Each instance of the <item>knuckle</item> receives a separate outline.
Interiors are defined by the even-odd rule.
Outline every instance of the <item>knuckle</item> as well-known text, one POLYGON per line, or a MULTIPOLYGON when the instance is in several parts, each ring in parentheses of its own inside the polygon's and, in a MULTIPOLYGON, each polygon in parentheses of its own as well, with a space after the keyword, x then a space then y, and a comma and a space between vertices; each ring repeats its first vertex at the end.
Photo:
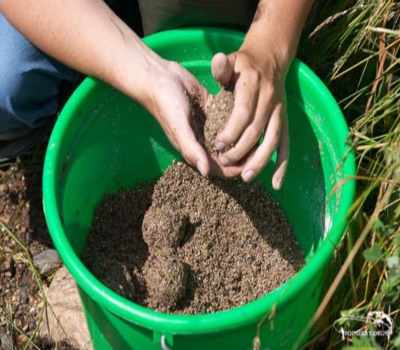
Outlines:
POLYGON ((256 127, 252 125, 248 129, 249 140, 252 145, 256 144, 259 140, 261 136, 262 132, 262 130, 261 129, 256 127))
POLYGON ((238 120, 244 125, 248 124, 252 121, 253 117, 249 110, 249 108, 243 105, 239 105, 236 109, 235 114, 238 120))
POLYGON ((217 140, 224 143, 224 144, 228 146, 235 142, 236 141, 235 136, 235 130, 233 129, 233 125, 230 124, 232 123, 228 123, 219 133, 219 135, 217 135, 217 140))
POLYGON ((261 71, 255 68, 253 68, 253 69, 249 71, 249 78, 254 82, 260 81, 261 79, 261 71))
POLYGON ((280 140, 280 133, 278 131, 274 131, 270 136, 268 140, 269 142, 273 147, 275 149, 277 148, 280 140))
POLYGON ((180 152, 184 159, 187 161, 191 164, 192 164, 192 154, 189 150, 188 148, 184 147, 182 149, 181 147, 181 152, 180 152))
POLYGON ((265 84, 263 88, 263 93, 265 97, 266 101, 274 101, 275 99, 276 89, 275 91, 274 85, 268 82, 268 83, 265 84))
POLYGON ((168 64, 169 64, 169 68, 172 70, 176 70, 181 68, 179 64, 177 62, 173 61, 169 61, 168 64))
POLYGON ((224 154, 224 157, 228 159, 230 164, 234 164, 240 160, 240 149, 236 148, 238 147, 234 147, 228 151, 224 154))
POLYGON ((258 161, 259 162, 252 162, 252 164, 249 164, 249 168, 250 168, 250 166, 254 173, 254 176, 256 176, 261 172, 264 167, 266 163, 258 161))
POLYGON ((243 111, 243 116, 242 118, 244 122, 249 123, 253 120, 253 117, 249 111, 243 111))
POLYGON ((254 84, 258 84, 260 82, 261 78, 261 74, 258 70, 254 69, 250 71, 248 75, 249 81, 254 84))

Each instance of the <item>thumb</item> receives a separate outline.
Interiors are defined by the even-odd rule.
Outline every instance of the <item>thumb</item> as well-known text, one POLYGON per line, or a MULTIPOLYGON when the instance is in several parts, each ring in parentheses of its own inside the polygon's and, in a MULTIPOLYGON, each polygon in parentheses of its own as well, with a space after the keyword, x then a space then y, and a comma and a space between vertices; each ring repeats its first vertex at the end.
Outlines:
POLYGON ((232 60, 235 58, 232 55, 228 56, 222 53, 218 53, 214 55, 211 64, 211 68, 213 77, 222 85, 228 84, 231 80, 233 73, 233 64, 232 60))

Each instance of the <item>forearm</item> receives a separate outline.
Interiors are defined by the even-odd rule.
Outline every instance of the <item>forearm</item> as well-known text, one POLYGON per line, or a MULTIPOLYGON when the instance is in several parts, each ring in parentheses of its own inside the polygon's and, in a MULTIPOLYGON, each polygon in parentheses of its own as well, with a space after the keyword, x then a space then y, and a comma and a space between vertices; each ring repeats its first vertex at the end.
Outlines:
POLYGON ((250 28, 241 49, 247 50, 248 48, 257 51, 259 58, 270 55, 263 55, 267 51, 273 51, 279 63, 284 68, 291 62, 295 55, 303 27, 314 0, 286 0, 282 1, 274 0, 260 0, 257 10, 250 28))
POLYGON ((158 67, 163 68, 164 62, 160 57, 144 45, 141 41, 125 23, 116 16, 102 0, 0 0, 0 10, 19 31, 41 50, 72 68, 84 73, 101 79, 141 102, 143 86, 147 86, 146 78, 148 71, 158 67))

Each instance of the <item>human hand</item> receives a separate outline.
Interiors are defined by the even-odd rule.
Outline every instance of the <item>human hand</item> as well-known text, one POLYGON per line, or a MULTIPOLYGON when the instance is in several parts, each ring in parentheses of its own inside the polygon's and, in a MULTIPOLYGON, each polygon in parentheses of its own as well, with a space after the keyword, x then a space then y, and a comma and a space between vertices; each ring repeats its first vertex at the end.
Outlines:
POLYGON ((278 151, 277 160, 272 180, 273 189, 280 190, 287 166, 289 155, 289 145, 288 124, 286 110, 286 96, 284 86, 287 66, 281 67, 273 55, 267 56, 264 51, 258 53, 256 49, 242 49, 227 56, 221 53, 216 54, 212 61, 212 73, 214 77, 221 85, 234 84, 235 101, 231 116, 224 128, 217 136, 214 145, 221 153, 217 161, 220 165, 224 174, 228 173, 232 176, 241 174, 242 179, 247 182, 252 180, 264 167, 270 159, 274 151, 278 151), (263 132, 264 134, 262 142, 258 144, 263 132))
POLYGON ((198 103, 204 107, 211 96, 208 92, 197 80, 192 74, 176 62, 168 61, 164 61, 163 69, 156 69, 150 74, 149 83, 146 88, 146 98, 140 101, 158 121, 172 145, 177 149, 186 161, 191 165, 196 167, 203 176, 209 175, 210 170, 210 157, 206 152, 197 139, 192 126, 193 125, 190 101, 190 96, 195 96, 198 103))

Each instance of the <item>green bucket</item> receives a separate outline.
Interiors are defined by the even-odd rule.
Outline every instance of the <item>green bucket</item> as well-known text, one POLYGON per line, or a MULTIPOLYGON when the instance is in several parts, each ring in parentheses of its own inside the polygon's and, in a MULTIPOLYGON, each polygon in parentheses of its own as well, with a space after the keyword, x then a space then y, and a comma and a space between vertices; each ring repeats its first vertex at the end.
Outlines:
MULTIPOLYGON (((91 78, 86 79, 70 98, 57 121, 50 139, 45 160, 43 185, 45 214, 52 239, 63 261, 77 283, 93 344, 95 349, 252 349, 253 338, 259 333, 262 349, 289 349, 305 341, 309 333, 305 328, 320 303, 327 265, 345 229, 347 212, 353 201, 355 182, 348 179, 355 174, 354 157, 346 145, 348 129, 340 109, 326 87, 305 64, 295 59, 287 78, 288 111, 290 128, 291 154, 286 180, 280 192, 273 192, 270 184, 274 158, 258 178, 279 202, 292 224, 296 236, 308 259, 305 267, 280 288, 253 302, 227 311, 190 316, 165 314, 153 311, 125 299, 107 288, 88 271, 80 259, 92 221, 95 208, 107 191, 115 192, 122 188, 132 188, 141 183, 158 178, 174 159, 181 159, 180 155, 173 149, 157 122, 141 106, 106 84, 91 78)), ((178 61, 189 70, 214 94, 219 87, 210 75, 210 62, 215 52, 229 53, 238 50, 245 34, 231 30, 198 28, 166 31, 144 38, 145 43, 165 58, 178 61)))

